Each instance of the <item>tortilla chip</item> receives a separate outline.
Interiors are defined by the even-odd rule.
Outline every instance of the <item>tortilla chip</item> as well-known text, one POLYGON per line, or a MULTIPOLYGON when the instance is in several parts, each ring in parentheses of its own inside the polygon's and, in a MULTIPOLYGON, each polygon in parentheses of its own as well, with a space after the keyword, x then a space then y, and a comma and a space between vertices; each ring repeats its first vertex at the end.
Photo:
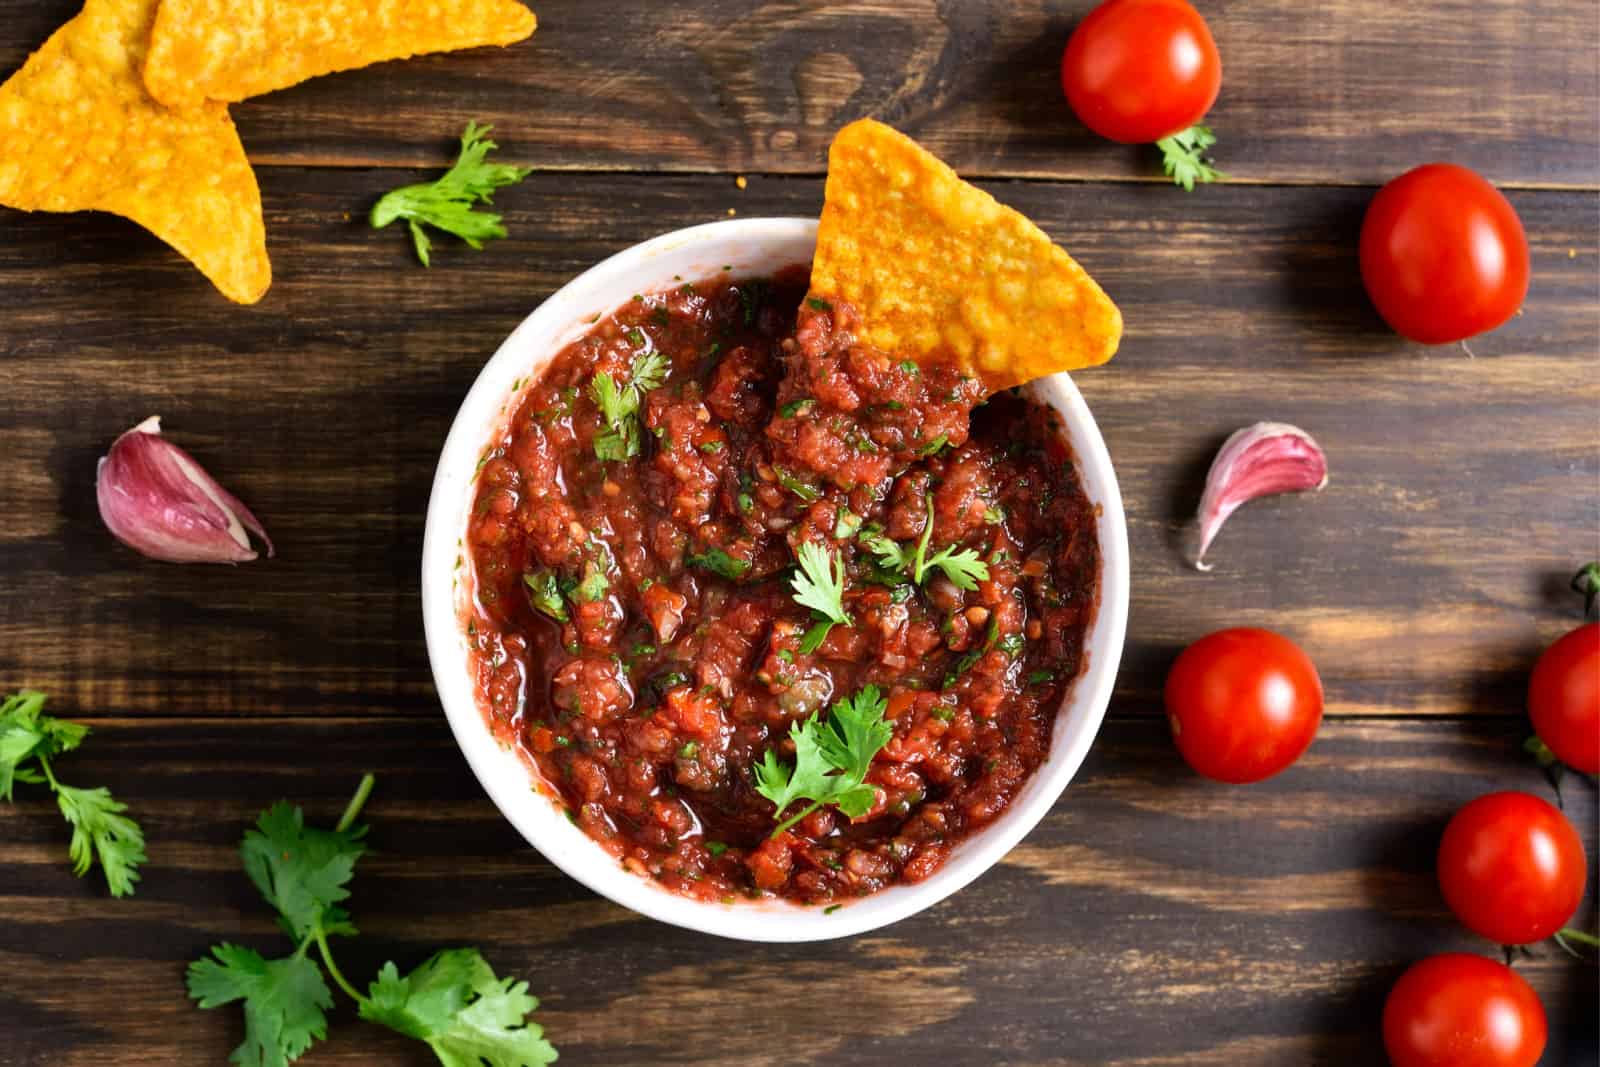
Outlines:
POLYGON ((862 315, 862 339, 885 352, 926 363, 953 363, 984 382, 991 392, 1053 373, 1102 364, 1115 353, 1121 334, 1121 312, 1081 267, 1028 219, 957 177, 954 171, 903 134, 873 120, 861 120, 842 128, 831 145, 823 211, 810 284, 813 297, 846 301, 862 315))
POLYGON ((211 105, 183 115, 162 108, 146 93, 139 74, 157 0, 88 0, 80 14, 64 25, 0 89, 0 203, 27 211, 101 210, 125 216, 151 231, 190 260, 231 300, 253 304, 271 284, 257 181, 224 105, 211 105))
POLYGON ((515 0, 163 0, 156 20, 144 76, 151 95, 172 107, 189 108, 206 99, 233 102, 291 86, 321 75, 420 54, 511 43, 527 38, 537 28, 534 14, 515 0))

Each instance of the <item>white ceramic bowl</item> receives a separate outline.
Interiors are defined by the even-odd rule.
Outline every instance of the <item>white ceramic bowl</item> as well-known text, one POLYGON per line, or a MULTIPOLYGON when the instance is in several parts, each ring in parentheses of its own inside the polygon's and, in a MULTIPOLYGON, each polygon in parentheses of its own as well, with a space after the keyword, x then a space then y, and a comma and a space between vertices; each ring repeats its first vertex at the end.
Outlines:
POLYGON ((996 822, 959 845, 938 872, 920 884, 895 886, 827 914, 822 909, 779 902, 706 903, 678 896, 625 869, 570 821, 553 801, 530 787, 531 765, 493 738, 477 701, 461 622, 467 570, 459 568, 478 459, 511 408, 516 383, 538 375, 564 346, 586 332, 594 315, 612 312, 636 293, 659 291, 682 279, 708 278, 730 264, 735 278, 767 274, 784 266, 811 260, 818 226, 814 219, 774 218, 718 222, 672 232, 618 253, 565 285, 528 316, 486 364, 459 410, 442 452, 428 509, 422 561, 422 599, 427 646, 438 694, 458 743, 477 777, 506 818, 549 860, 590 889, 646 916, 699 931, 752 941, 793 942, 838 938, 877 928, 919 912, 955 892, 997 862, 1043 818, 1079 768, 1101 724, 1122 652, 1129 596, 1129 565, 1123 504, 1106 447, 1084 400, 1065 373, 1031 384, 1032 397, 1059 410, 1090 501, 1098 505, 1098 535, 1103 560, 1100 606, 1087 642, 1087 665, 1063 702, 1048 757, 996 822))

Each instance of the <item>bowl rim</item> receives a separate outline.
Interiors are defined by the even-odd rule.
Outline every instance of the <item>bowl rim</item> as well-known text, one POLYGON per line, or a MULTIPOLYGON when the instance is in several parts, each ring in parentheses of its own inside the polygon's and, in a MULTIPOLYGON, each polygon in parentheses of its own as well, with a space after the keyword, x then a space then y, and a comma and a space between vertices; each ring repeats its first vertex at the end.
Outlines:
POLYGON ((457 576, 474 469, 492 430, 539 352, 526 350, 542 334, 545 348, 559 347, 593 309, 569 307, 599 283, 613 286, 600 313, 608 314, 640 290, 624 279, 659 256, 715 242, 815 243, 816 218, 768 217, 717 221, 668 232, 615 253, 571 279, 535 307, 483 365, 455 414, 436 467, 426 514, 421 566, 421 599, 426 646, 435 688, 457 744, 479 782, 501 813, 538 852, 585 888, 649 918, 716 936, 759 942, 803 942, 852 936, 904 919, 949 897, 996 864, 1048 814, 1079 769, 1101 727, 1122 655, 1129 601, 1129 562, 1124 507, 1108 451, 1086 402, 1065 373, 1030 383, 1029 391, 1060 414, 1086 494, 1096 506, 1101 554, 1100 600, 1085 646, 1086 662, 1059 708, 1050 753, 996 822, 961 842, 934 875, 919 884, 893 886, 834 911, 776 901, 707 902, 676 894, 627 869, 567 819, 554 800, 538 790, 537 769, 492 734, 462 657, 465 643, 458 610, 457 576), (508 772, 508 757, 516 762, 517 776, 508 772))

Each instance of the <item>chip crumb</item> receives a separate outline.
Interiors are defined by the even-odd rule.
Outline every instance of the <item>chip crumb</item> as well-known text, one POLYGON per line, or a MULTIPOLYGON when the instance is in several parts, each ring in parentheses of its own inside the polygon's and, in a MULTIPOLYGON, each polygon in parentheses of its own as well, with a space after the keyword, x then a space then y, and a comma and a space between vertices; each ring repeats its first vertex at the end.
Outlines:
POLYGON ((738 175, 735 179, 736 187, 742 190, 746 188, 748 183, 746 177, 742 175, 738 175))
POLYGON ((1577 252, 1575 248, 1569 248, 1568 257, 1570 259, 1575 259, 1577 255, 1577 252))
POLYGON ((735 208, 730 207, 727 210, 726 214, 731 217, 732 216, 736 216, 737 212, 735 208))

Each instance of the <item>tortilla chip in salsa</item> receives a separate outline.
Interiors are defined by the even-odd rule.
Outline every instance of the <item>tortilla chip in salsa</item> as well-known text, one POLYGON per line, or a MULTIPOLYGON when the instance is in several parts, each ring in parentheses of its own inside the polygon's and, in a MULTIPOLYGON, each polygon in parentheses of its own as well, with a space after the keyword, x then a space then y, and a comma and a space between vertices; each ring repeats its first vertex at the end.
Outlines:
POLYGON ((0 204, 28 211, 102 210, 127 217, 154 233, 194 263, 229 299, 253 304, 266 292, 271 278, 258 185, 225 105, 211 103, 181 114, 166 109, 148 95, 139 74, 158 0, 88 0, 80 13, 63 26, 0 89, 0 204))
POLYGON ((507 45, 528 38, 536 28, 534 12, 513 0, 161 0, 143 76, 151 94, 169 106, 187 108, 206 100, 233 102, 291 86, 320 75, 423 54, 493 45, 507 45))
POLYGON ((882 351, 908 356, 919 363, 953 363, 993 392, 1049 374, 1102 364, 1115 353, 1121 334, 1121 313, 1089 275, 1030 220, 959 178, 952 169, 903 134, 872 120, 861 120, 842 128, 831 145, 823 211, 810 282, 812 299, 847 301, 858 309, 863 323, 863 339, 882 351))

